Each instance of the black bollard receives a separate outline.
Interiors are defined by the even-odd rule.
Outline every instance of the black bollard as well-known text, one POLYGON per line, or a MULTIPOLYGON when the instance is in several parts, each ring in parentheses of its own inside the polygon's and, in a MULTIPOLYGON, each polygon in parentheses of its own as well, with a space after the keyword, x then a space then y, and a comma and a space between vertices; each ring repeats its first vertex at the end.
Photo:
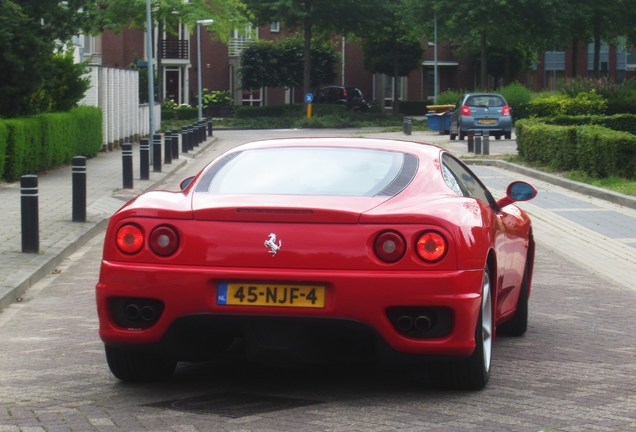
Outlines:
POLYGON ((189 147, 187 140, 187 129, 188 128, 184 127, 181 130, 181 148, 183 153, 188 153, 189 147))
POLYGON ((171 164, 172 162, 172 136, 170 132, 167 132, 164 136, 164 163, 167 164, 171 164))
POLYGON ((477 155, 481 154, 482 146, 482 137, 479 135, 478 134, 475 138, 475 144, 474 153, 477 155))
POLYGON ((199 138, 198 128, 198 124, 196 123, 195 123, 191 126, 192 130, 192 135, 193 139, 192 139, 194 147, 198 147, 200 143, 199 138))
POLYGON ((406 116, 403 120, 403 133, 406 135, 411 135, 412 133, 412 119, 410 118, 406 118, 406 116))
POLYGON ((194 137, 193 130, 192 126, 187 126, 186 131, 188 146, 188 151, 190 151, 194 149, 194 137))
POLYGON ((39 253, 39 214, 38 191, 38 176, 30 174, 21 176, 21 209, 22 253, 39 253))
POLYGON ((172 160, 179 159, 179 134, 177 129, 173 129, 171 132, 172 138, 172 160))
POLYGON ((207 135, 208 137, 212 137, 213 135, 213 122, 212 118, 208 118, 207 121, 207 135))
POLYGON ((467 135, 467 144, 469 154, 474 152, 474 135, 475 134, 471 133, 467 135))
POLYGON ((86 222, 86 213, 87 191, 86 180, 87 180, 86 157, 82 156, 75 156, 72 160, 72 222, 86 222))
POLYGON ((159 134, 154 134, 153 137, 152 152, 153 158, 153 172, 161 172, 161 146, 162 136, 159 134))
POLYGON ((484 131, 483 135, 482 150, 482 155, 489 155, 489 133, 488 131, 484 131))
POLYGON ((122 167, 123 189, 133 189, 133 153, 132 144, 126 140, 122 145, 122 167))
POLYGON ((149 140, 144 138, 140 140, 140 144, 139 148, 140 154, 140 180, 149 180, 150 152, 150 147, 149 140))

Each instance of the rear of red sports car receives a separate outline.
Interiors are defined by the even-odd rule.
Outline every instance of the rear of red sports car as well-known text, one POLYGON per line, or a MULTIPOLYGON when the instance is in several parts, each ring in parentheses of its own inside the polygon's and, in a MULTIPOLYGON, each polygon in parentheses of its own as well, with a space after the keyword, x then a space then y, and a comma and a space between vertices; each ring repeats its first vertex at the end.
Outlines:
POLYGON ((290 141, 240 148, 217 160, 181 192, 151 192, 136 198, 112 217, 107 233, 97 295, 100 335, 105 344, 109 365, 114 374, 124 380, 156 378, 171 373, 176 362, 206 359, 234 340, 241 340, 250 359, 301 361, 305 362, 381 358, 445 356, 467 358, 474 353, 482 309, 484 273, 494 242, 495 224, 486 204, 452 193, 439 172, 439 148, 424 146, 419 150, 407 144, 347 143, 311 139, 309 143, 290 141))

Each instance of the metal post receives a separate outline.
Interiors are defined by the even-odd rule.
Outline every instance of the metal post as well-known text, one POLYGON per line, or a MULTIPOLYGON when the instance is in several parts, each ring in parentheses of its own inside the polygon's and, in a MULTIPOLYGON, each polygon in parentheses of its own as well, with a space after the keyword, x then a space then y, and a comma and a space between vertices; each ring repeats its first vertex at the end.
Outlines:
POLYGON ((38 175, 29 174, 21 176, 21 218, 22 240, 22 253, 39 253, 39 214, 38 191, 38 175))
POLYGON ((153 30, 152 23, 151 0, 146 0, 146 56, 148 60, 148 93, 149 115, 149 136, 153 135, 155 130, 154 107, 155 103, 154 92, 154 72, 153 49, 153 30))
POLYGON ((170 132, 167 132, 164 136, 164 163, 167 164, 171 164, 172 162, 172 136, 170 132))
POLYGON ((467 141, 468 151, 469 153, 473 153, 474 151, 474 135, 473 133, 469 133, 467 136, 467 141))
POLYGON ((132 144, 126 140, 122 145, 122 169, 123 189, 133 189, 133 153, 132 144))
POLYGON ((161 172, 161 146, 162 136, 159 134, 154 134, 153 137, 152 151, 153 155, 153 172, 161 172))
POLYGON ((489 133, 490 132, 486 131, 483 133, 483 137, 482 154, 485 155, 489 155, 489 133))
POLYGON ((86 157, 82 156, 76 156, 72 158, 72 222, 86 222, 86 211, 87 193, 86 180, 87 176, 86 161, 86 157))
POLYGON ((200 143, 199 136, 199 134, 198 123, 194 123, 191 127, 192 127, 193 141, 193 145, 196 147, 198 147, 200 143))
POLYGON ((403 121, 403 133, 406 135, 411 135, 412 131, 412 119, 410 118, 405 117, 403 121))
POLYGON ((482 139, 481 135, 477 135, 475 138, 475 147, 474 152, 476 155, 481 154, 482 148, 482 139))
POLYGON ((150 152, 150 145, 149 140, 144 138, 140 140, 140 147, 139 145, 140 153, 140 180, 149 180, 150 152))
POLYGON ((188 128, 184 127, 181 130, 181 151, 184 153, 188 153, 189 147, 187 141, 187 129, 188 128))
POLYGON ((188 151, 193 150, 194 148, 194 142, 193 129, 191 125, 189 126, 187 126, 186 130, 188 146, 188 151))
POLYGON ((172 136, 172 160, 179 159, 179 134, 177 129, 173 129, 171 132, 172 136))
POLYGON ((207 135, 208 137, 212 137, 213 135, 213 121, 211 117, 207 119, 207 135))

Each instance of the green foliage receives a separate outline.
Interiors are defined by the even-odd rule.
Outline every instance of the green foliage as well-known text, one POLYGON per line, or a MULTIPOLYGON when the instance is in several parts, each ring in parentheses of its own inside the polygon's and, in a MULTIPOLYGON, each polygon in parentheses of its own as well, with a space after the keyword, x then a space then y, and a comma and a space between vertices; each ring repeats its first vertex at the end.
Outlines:
POLYGON ((5 166, 5 161, 7 153, 8 134, 8 130, 6 126, 2 120, 0 120, 0 178, 4 178, 5 166))
POLYGON ((193 107, 187 104, 177 104, 172 100, 165 100, 162 104, 161 109, 162 119, 173 120, 183 120, 198 119, 198 107, 193 107))
POLYGON ((560 82, 558 87, 560 92, 572 98, 576 97, 582 93, 595 93, 603 96, 607 98, 616 91, 617 85, 607 77, 596 78, 588 77, 578 77, 574 78, 569 78, 560 82))
POLYGON ((206 108, 214 106, 228 106, 232 104, 232 100, 231 95, 229 91, 208 91, 207 89, 203 89, 202 95, 203 103, 203 108, 206 108))
POLYGON ((583 171, 593 176, 602 178, 612 175, 630 178, 636 178, 636 136, 625 132, 615 131, 599 126, 581 126, 577 131, 577 158, 579 166, 583 171))
POLYGON ((618 87, 616 91, 608 96, 608 104, 607 113, 608 115, 623 113, 636 114, 636 79, 632 79, 623 85, 618 87))
POLYGON ((530 90, 522 84, 517 83, 513 83, 499 89, 498 92, 503 95, 511 109, 513 118, 516 121, 528 117, 528 109, 530 102, 532 99, 532 94, 530 90))
POLYGON ((459 99, 462 94, 461 90, 447 90, 440 93, 437 98, 436 104, 441 105, 455 105, 459 99))
POLYGON ((529 119, 516 122, 517 142, 519 155, 528 162, 534 162, 562 170, 581 169, 587 174, 595 177, 618 176, 629 178, 636 178, 636 135, 621 131, 615 131, 599 125, 567 126, 560 126, 545 124, 536 119, 529 119))
POLYGON ((4 149, 0 157, 4 159, 4 165, 0 168, 3 178, 8 181, 15 181, 22 175, 42 171, 70 161, 74 155, 94 156, 101 149, 102 141, 102 120, 101 109, 94 107, 77 107, 66 113, 49 113, 35 116, 9 119, 0 121, 0 150, 4 149))
MULTIPOLYGON (((252 42, 241 54, 241 67, 239 72, 242 76, 242 88, 279 87, 297 87, 303 84, 303 68, 304 62, 302 41, 297 38, 289 38, 276 41, 269 41, 265 40, 252 42)), ((311 49, 312 66, 310 78, 312 86, 317 87, 323 84, 334 82, 336 76, 335 68, 339 56, 331 45, 319 45, 311 49)))
POLYGON ((528 115, 539 117, 552 117, 560 115, 583 115, 604 114, 607 108, 607 100, 602 96, 594 92, 588 93, 580 93, 575 97, 570 97, 564 94, 556 94, 544 93, 536 97, 529 103, 528 110, 528 115))

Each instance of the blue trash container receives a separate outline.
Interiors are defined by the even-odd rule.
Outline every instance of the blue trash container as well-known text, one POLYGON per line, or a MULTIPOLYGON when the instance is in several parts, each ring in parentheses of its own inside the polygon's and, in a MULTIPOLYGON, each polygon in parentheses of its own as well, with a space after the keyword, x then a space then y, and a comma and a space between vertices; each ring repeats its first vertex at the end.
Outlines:
POLYGON ((450 131, 450 124, 451 114, 448 112, 444 112, 442 113, 430 113, 426 114, 429 129, 440 132, 438 134, 448 134, 450 131))

